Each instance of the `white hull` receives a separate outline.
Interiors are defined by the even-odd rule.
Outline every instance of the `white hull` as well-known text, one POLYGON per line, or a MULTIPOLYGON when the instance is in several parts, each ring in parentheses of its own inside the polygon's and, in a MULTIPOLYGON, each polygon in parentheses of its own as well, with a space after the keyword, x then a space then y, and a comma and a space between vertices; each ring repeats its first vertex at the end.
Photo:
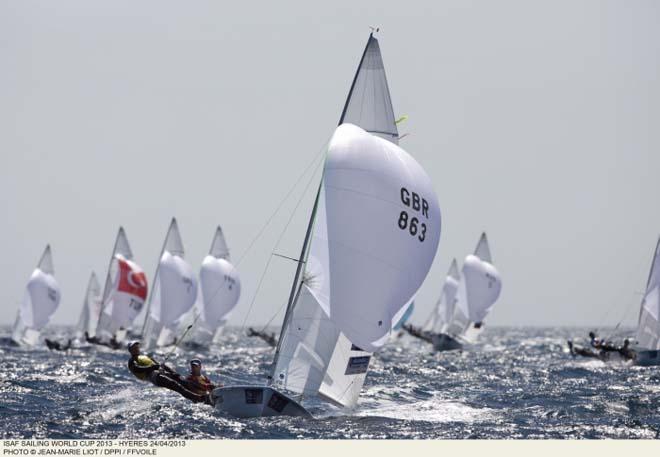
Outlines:
POLYGON ((212 395, 216 409, 220 410, 232 416, 240 418, 275 416, 297 416, 311 418, 311 414, 297 402, 284 394, 270 387, 264 386, 230 386, 213 389, 212 395))

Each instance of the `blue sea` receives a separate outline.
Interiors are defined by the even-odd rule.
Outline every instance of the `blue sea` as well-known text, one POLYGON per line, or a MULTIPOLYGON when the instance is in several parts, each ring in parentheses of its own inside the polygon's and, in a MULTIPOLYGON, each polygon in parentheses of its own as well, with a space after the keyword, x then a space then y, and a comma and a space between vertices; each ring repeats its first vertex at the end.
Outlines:
MULTIPOLYGON (((660 434, 660 367, 632 367, 621 364, 606 364, 598 360, 574 359, 567 352, 566 339, 584 339, 589 328, 486 328, 477 345, 462 351, 434 353, 430 345, 406 335, 396 339, 374 356, 357 409, 345 412, 315 400, 308 405, 316 419, 288 418, 237 419, 224 416, 210 406, 192 403, 173 392, 136 380, 127 369, 128 352, 95 347, 54 353, 43 347, 28 350, 8 345, 10 328, 0 328, 0 434, 3 438, 100 439, 134 438, 225 439, 336 439, 347 438, 402 439, 471 439, 658 438, 660 434)), ((249 338, 241 328, 229 328, 222 344, 208 349, 178 348, 168 363, 183 373, 190 358, 202 358, 207 374, 215 381, 226 384, 263 383, 274 351, 259 339, 249 338)), ((44 332, 46 336, 64 339, 69 329, 57 328, 44 332)), ((165 351, 155 356, 162 359, 165 351)))

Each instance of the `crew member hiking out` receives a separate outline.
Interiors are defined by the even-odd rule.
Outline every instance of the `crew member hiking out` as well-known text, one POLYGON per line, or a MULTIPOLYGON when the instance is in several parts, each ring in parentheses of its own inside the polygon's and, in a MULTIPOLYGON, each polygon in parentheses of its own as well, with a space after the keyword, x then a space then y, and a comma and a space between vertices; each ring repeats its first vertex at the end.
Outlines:
POLYGON ((209 395, 200 395, 189 390, 184 386, 183 381, 180 375, 170 368, 163 364, 161 365, 148 356, 140 353, 140 342, 132 342, 127 346, 131 356, 128 362, 128 367, 132 374, 139 379, 145 381, 149 381, 154 385, 172 390, 180 394, 186 398, 196 403, 201 402, 212 404, 212 402, 209 395))
POLYGON ((190 374, 185 379, 187 388, 198 395, 207 395, 218 386, 214 385, 207 376, 202 374, 202 362, 198 359, 194 359, 190 361, 190 374))

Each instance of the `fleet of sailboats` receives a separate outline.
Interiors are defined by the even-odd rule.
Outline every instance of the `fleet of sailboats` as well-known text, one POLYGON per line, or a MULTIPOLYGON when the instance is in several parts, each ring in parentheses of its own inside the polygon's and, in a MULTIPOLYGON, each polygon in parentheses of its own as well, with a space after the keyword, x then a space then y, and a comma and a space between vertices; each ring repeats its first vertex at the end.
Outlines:
POLYGON ((479 334, 483 329, 485 319, 498 299, 501 291, 501 279, 499 273, 493 264, 486 233, 482 233, 474 253, 466 257, 462 268, 459 274, 457 262, 453 259, 443 285, 440 296, 430 316, 420 331, 408 327, 408 331, 413 335, 432 343, 434 348, 438 351, 461 349, 464 344, 475 342, 479 334))
MULTIPOLYGON (((219 387, 211 394, 217 409, 235 417, 311 416, 304 404, 312 397, 349 410, 357 405, 374 354, 392 341, 393 333, 404 327, 410 334, 431 343, 436 351, 454 350, 475 343, 501 293, 502 279, 494 264, 487 234, 482 232, 474 252, 466 256, 461 265, 453 258, 433 310, 421 329, 406 325, 414 310, 416 297, 435 259, 441 234, 441 211, 430 177, 418 162, 399 145, 400 138, 378 40, 371 33, 367 41, 335 131, 327 146, 323 169, 297 262, 271 367, 262 384, 219 387)), ((177 344, 183 327, 195 327, 195 343, 216 344, 241 296, 241 279, 231 257, 222 228, 217 226, 208 254, 202 260, 198 279, 187 261, 177 219, 172 217, 150 287, 144 271, 135 260, 123 227, 119 227, 102 290, 95 272, 91 272, 73 337, 81 343, 108 341, 115 348, 133 332, 146 350, 177 344), (134 327, 144 308, 144 320, 140 333, 134 327)), ((60 302, 60 288, 55 278, 51 249, 48 245, 28 282, 12 332, 12 341, 23 346, 35 346, 60 302)), ((660 238, 655 250, 642 302, 635 336, 634 363, 641 365, 660 365, 660 238)))

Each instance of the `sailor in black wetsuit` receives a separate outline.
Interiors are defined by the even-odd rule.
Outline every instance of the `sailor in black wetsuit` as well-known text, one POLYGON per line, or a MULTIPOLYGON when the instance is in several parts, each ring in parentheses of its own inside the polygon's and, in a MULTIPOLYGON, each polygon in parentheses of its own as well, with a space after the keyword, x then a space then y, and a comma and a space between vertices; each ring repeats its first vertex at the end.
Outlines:
POLYGON ((67 343, 67 344, 63 346, 60 342, 52 340, 45 338, 44 340, 48 348, 51 350, 65 351, 71 348, 72 341, 70 338, 67 343))
POLYGON ((210 396, 197 394, 187 389, 182 383, 183 381, 180 375, 170 368, 165 365, 161 365, 148 356, 140 354, 140 342, 132 342, 127 346, 131 356, 128 362, 128 368, 139 380, 148 381, 159 387, 163 387, 177 392, 186 398, 196 403, 201 402, 205 402, 211 404, 210 396))
POLYGON ((630 349, 629 345, 630 343, 628 339, 625 339, 622 347, 618 349, 619 354, 626 360, 633 360, 636 358, 636 354, 634 350, 630 349))
POLYGON ((430 335, 418 328, 416 328, 410 324, 405 324, 401 327, 404 329, 411 335, 418 338, 433 344, 433 341, 430 335))
POLYGON ((268 344, 273 347, 277 346, 277 340, 274 333, 268 334, 262 331, 255 331, 252 327, 248 327, 248 337, 258 337, 265 341, 268 344))

